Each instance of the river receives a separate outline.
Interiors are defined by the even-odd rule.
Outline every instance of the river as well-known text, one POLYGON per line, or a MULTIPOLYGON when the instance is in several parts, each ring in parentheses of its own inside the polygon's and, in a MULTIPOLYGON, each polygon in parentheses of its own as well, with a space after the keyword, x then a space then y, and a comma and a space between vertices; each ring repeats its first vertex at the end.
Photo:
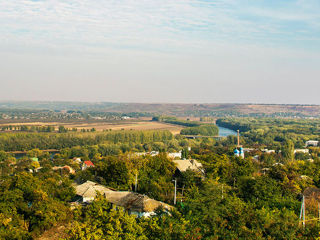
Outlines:
POLYGON ((219 129, 219 136, 224 137, 231 135, 237 136, 237 132, 233 130, 219 126, 217 125, 219 129))

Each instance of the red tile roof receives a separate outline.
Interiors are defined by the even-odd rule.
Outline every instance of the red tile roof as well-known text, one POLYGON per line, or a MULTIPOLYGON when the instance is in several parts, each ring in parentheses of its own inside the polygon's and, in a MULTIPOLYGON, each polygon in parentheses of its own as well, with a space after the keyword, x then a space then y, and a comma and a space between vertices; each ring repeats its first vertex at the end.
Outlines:
POLYGON ((84 161, 84 163, 85 165, 94 167, 94 164, 90 161, 84 161))

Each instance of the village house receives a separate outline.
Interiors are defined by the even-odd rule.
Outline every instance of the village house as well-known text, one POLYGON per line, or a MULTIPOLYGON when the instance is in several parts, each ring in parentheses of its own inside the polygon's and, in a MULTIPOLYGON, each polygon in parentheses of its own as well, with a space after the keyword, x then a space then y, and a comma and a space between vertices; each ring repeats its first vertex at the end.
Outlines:
POLYGON ((268 154, 271 154, 277 152, 275 150, 263 149, 261 151, 268 154))
POLYGON ((117 206, 122 207, 127 210, 128 210, 130 214, 133 214, 139 217, 147 217, 155 215, 155 211, 159 208, 161 208, 168 211, 172 209, 172 206, 156 200, 152 199, 145 195, 139 194, 134 192, 124 191, 116 191, 112 189, 91 181, 88 181, 83 184, 75 186, 77 196, 80 198, 79 201, 84 203, 88 203, 92 201, 96 198, 98 192, 103 196, 111 203, 117 206))
POLYGON ((181 159, 182 155, 182 151, 178 151, 180 152, 167 153, 168 158, 174 159, 178 158, 181 159))
POLYGON ((81 164, 82 162, 81 158, 74 157, 73 160, 75 163, 81 164))
POLYGON ((271 166, 284 166, 284 164, 277 162, 278 163, 275 163, 271 166))
POLYGON ((55 166, 51 169, 54 171, 59 171, 57 170, 63 171, 61 170, 68 172, 70 174, 75 174, 75 170, 71 167, 67 165, 63 166, 55 166))
POLYGON ((87 161, 85 161, 83 162, 81 170, 85 170, 90 167, 94 167, 94 164, 89 160, 87 161))
POLYGON ((133 155, 134 156, 138 156, 138 157, 147 155, 147 153, 145 152, 135 152, 137 153, 129 154, 129 156, 133 155))
POLYGON ((153 151, 149 152, 137 152, 133 154, 136 156, 147 156, 145 155, 155 156, 159 154, 159 152, 157 151, 153 151))
POLYGON ((305 145, 306 147, 311 146, 316 146, 314 147, 319 146, 319 141, 311 140, 307 141, 306 141, 305 145))
MULTIPOLYGON (((153 156, 157 156, 159 153, 159 151, 153 151, 149 152, 137 152, 133 154, 136 156, 147 156, 145 155, 153 156)), ((182 153, 180 150, 179 152, 167 153, 167 157, 172 159, 176 159, 177 158, 181 159, 182 155, 182 153)))
POLYGON ((203 177, 205 176, 205 173, 203 167, 201 163, 193 159, 188 159, 190 160, 174 160, 172 161, 177 165, 176 174, 178 174, 185 171, 190 170, 194 171, 198 173, 203 177))
POLYGON ((246 152, 252 152, 258 150, 254 148, 243 148, 243 151, 246 152))
POLYGON ((152 156, 157 156, 159 153, 159 151, 151 151, 149 154, 152 156))
POLYGON ((304 153, 309 154, 309 149, 295 149, 294 151, 295 155, 297 153, 304 153))
POLYGON ((113 190, 97 183, 90 181, 85 182, 85 183, 78 185, 75 186, 77 196, 81 197, 79 201, 83 203, 87 203, 92 201, 95 199, 97 192, 99 192, 103 195, 107 192, 112 191, 114 191, 113 190))

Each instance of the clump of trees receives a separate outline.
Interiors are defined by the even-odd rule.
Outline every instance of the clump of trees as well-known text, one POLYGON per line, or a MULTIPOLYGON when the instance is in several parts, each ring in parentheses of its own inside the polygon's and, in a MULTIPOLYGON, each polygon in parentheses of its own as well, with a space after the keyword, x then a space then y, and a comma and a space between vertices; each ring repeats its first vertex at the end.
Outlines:
POLYGON ((217 126, 212 124, 208 125, 203 125, 195 127, 189 127, 181 130, 180 134, 185 135, 194 135, 211 136, 216 136, 219 134, 219 130, 217 126))
POLYGON ((11 176, 1 177, 0 192, 0 239, 32 239, 32 237, 39 234, 57 224, 69 220, 71 211, 65 202, 72 198, 74 194, 74 190, 71 186, 71 182, 67 179, 63 179, 53 175, 49 177, 41 176, 34 176, 30 173, 25 172, 21 172, 11 176))
POLYGON ((161 116, 156 116, 152 118, 152 121, 156 121, 168 123, 173 124, 189 127, 196 127, 201 125, 202 123, 195 121, 191 121, 179 119, 175 117, 161 116))
POLYGON ((6 126, 2 126, 1 129, 3 131, 14 131, 31 132, 53 132, 55 131, 55 127, 50 125, 46 126, 36 126, 18 125, 8 125, 6 126))
POLYGON ((181 130, 180 134, 185 135, 194 135, 213 136, 218 135, 219 130, 217 126, 214 124, 206 124, 202 122, 193 121, 177 119, 176 117, 160 116, 156 116, 151 120, 156 121, 162 122, 179 125, 187 127, 187 128, 181 130))

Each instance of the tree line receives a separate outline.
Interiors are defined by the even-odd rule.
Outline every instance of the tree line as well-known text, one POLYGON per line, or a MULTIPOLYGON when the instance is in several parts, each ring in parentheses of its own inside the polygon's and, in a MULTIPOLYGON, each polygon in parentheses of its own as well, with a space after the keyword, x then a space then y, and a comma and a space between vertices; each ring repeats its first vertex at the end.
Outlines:
POLYGON ((316 119, 311 120, 305 119, 283 119, 261 118, 257 119, 253 118, 226 118, 224 119, 219 119, 215 122, 220 126, 225 127, 234 130, 240 130, 242 142, 250 146, 266 146, 271 148, 280 149, 284 142, 288 140, 292 141, 296 148, 304 148, 306 140, 320 140, 319 136, 320 134, 320 120, 316 119))
POLYGON ((56 133, 28 133, 24 132, 14 133, 0 133, 0 150, 9 151, 19 151, 28 150, 36 148, 43 149, 59 149, 76 146, 103 144, 104 143, 111 143, 115 144, 122 143, 139 143, 141 144, 153 142, 164 142, 173 139, 173 135, 168 131, 150 131, 122 130, 124 131, 98 132, 83 133, 77 132, 71 132, 58 134, 56 133))

